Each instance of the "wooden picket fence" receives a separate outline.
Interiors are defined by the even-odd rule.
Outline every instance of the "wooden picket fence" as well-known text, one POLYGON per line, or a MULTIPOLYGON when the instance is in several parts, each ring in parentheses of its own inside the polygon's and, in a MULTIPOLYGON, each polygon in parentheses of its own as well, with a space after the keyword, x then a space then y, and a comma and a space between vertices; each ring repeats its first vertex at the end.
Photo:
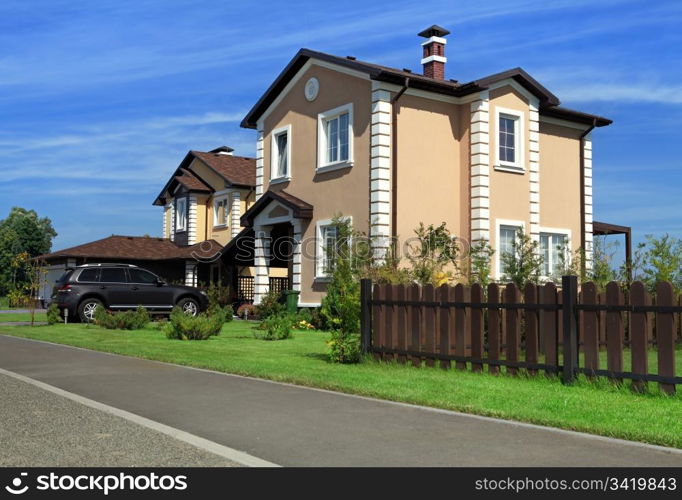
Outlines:
POLYGON ((681 339, 678 330, 682 307, 669 282, 659 283, 654 297, 650 296, 641 282, 634 282, 625 295, 617 282, 608 283, 605 293, 599 293, 594 283, 584 283, 579 292, 575 276, 564 276, 560 287, 553 283, 526 286, 522 294, 516 285, 490 284, 485 291, 480 285, 466 286, 373 285, 368 279, 361 282, 362 319, 361 324, 363 350, 380 359, 445 368, 469 369, 480 372, 486 367, 490 373, 500 373, 503 366, 511 376, 523 370, 530 374, 560 374, 565 383, 571 383, 579 373, 591 378, 602 376, 616 381, 631 380, 634 389, 641 390, 649 381, 658 383, 662 391, 673 394, 677 385, 682 384, 682 377, 675 377, 675 350, 681 339), (649 364, 649 355, 655 353, 657 367, 653 374, 649 364), (630 359, 629 372, 624 363, 627 353, 630 359))

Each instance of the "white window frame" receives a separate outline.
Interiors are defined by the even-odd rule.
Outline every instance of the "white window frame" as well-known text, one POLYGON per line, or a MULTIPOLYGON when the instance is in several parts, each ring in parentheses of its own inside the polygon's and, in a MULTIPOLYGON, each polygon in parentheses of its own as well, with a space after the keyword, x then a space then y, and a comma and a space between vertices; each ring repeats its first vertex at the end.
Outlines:
POLYGON ((182 197, 175 199, 175 231, 178 232, 187 231, 187 198, 182 197), (179 208, 182 207, 182 209, 179 208), (183 222, 183 224, 180 223, 183 222))
POLYGON ((271 133, 271 145, 270 178, 270 183, 286 182, 291 180, 292 164, 292 127, 290 124, 274 129, 271 133), (278 169, 278 160, 279 154, 277 142, 277 137, 285 133, 287 134, 287 170, 286 175, 282 176, 275 175, 278 169))
POLYGON ((525 173, 525 112, 501 107, 495 107, 495 170, 517 173, 525 173), (504 161, 500 159, 500 118, 508 118, 514 120, 514 136, 515 162, 504 161))
POLYGON ((353 165, 353 144, 354 140, 353 129, 353 104, 349 103, 318 114, 318 127, 317 172, 325 172, 354 166, 353 165), (335 162, 326 162, 328 145, 326 129, 326 122, 339 116, 346 113, 348 114, 348 160, 339 160, 335 162))
MULTIPOLYGON (((316 221, 316 242, 315 249, 316 247, 315 262, 315 280, 327 280, 331 277, 324 270, 325 253, 323 228, 333 225, 335 219, 325 219, 316 221)), ((352 216, 344 216, 337 220, 342 221, 340 222, 347 221, 352 225, 352 216)))
POLYGON ((213 201, 213 227, 218 228, 223 228, 229 226, 229 219, 231 208, 231 204, 229 195, 225 194, 226 195, 214 196, 213 201), (217 206, 219 202, 225 202, 225 223, 218 223, 218 208, 217 206))
POLYGON ((502 255, 500 246, 501 242, 500 231, 502 226, 509 226, 514 227, 517 229, 521 228, 525 232, 526 225, 524 221, 516 220, 496 219, 495 228, 495 262, 494 275, 496 280, 501 280, 504 275, 501 268, 502 264, 501 254, 502 255))
MULTIPOLYGON (((566 237, 566 245, 568 254, 567 257, 570 263, 571 256, 572 240, 572 233, 570 229, 555 228, 549 227, 540 227, 539 231, 538 246, 539 251, 542 251, 541 244, 541 237, 543 234, 556 235, 562 235, 566 237)), ((541 276, 541 278, 546 279, 551 278, 551 274, 547 276, 541 276)), ((550 272, 552 269, 554 263, 550 263, 550 272)), ((551 250, 550 255, 551 257, 551 250)), ((544 268, 544 262, 543 265, 544 268)))

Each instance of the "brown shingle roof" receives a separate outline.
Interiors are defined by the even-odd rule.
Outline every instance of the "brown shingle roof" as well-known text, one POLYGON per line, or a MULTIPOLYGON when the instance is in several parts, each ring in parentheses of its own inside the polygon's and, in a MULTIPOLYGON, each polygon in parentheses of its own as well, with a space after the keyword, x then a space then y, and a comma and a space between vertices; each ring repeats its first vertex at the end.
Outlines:
POLYGON ((37 257, 49 261, 57 258, 70 257, 102 258, 114 260, 118 259, 135 260, 161 260, 194 258, 207 258, 221 250, 222 246, 214 240, 209 240, 187 247, 182 247, 169 240, 164 238, 113 235, 102 239, 58 251, 37 257))
POLYGON ((211 192, 211 188, 202 181, 191 172, 185 169, 180 169, 181 175, 174 177, 178 182, 186 187, 189 191, 211 192))
POLYGON ((253 187, 256 185, 256 160, 253 158, 208 152, 194 151, 190 153, 200 159, 224 178, 234 185, 253 187))
POLYGON ((312 219, 314 206, 282 190, 277 191, 267 190, 241 217, 241 224, 248 227, 252 224, 253 220, 262 210, 266 208, 271 201, 278 201, 284 205, 292 209, 294 218, 312 219))
POLYGON ((409 87, 456 97, 461 97, 486 89, 492 84, 507 78, 512 78, 537 97, 540 102, 540 111, 552 110, 553 115, 574 121, 584 121, 585 116, 589 117, 589 123, 596 123, 596 126, 604 126, 613 123, 609 119, 558 107, 560 100, 521 68, 516 68, 462 84, 453 80, 441 80, 410 72, 350 58, 345 58, 307 49, 300 49, 243 120, 241 126, 247 128, 255 128, 257 121, 291 80, 309 59, 316 59, 365 73, 373 80, 403 85, 409 77, 409 87))

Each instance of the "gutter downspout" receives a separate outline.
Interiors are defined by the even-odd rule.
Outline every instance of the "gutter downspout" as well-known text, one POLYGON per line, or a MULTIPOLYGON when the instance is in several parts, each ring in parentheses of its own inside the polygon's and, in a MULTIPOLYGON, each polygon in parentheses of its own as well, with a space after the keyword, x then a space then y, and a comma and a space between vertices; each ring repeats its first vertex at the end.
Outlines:
MULTIPOLYGON (((580 216, 581 232, 580 230, 581 238, 581 247, 584 253, 586 244, 585 221, 585 174, 584 170, 585 166, 584 141, 586 136, 595 128, 596 128, 597 120, 593 118, 593 123, 579 136, 580 156, 580 216)), ((586 264, 583 258, 581 264, 581 271, 584 276, 586 270, 586 264)))
POLYGON ((391 119, 391 138, 392 136, 391 145, 392 147, 391 156, 391 231, 392 238, 395 242, 397 235, 397 189, 398 185, 397 180, 397 154, 398 150, 397 131, 397 102, 409 86, 410 78, 406 77, 403 87, 390 99, 392 116, 391 119))

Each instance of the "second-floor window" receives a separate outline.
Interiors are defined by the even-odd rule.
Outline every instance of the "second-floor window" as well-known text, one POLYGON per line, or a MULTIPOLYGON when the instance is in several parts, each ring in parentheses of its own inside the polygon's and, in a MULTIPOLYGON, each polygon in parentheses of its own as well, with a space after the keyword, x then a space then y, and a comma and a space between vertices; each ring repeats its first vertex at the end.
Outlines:
POLYGON ((229 206, 227 197, 223 197, 214 199, 214 226, 224 226, 228 224, 229 206))
POLYGON ((333 167, 343 167, 352 165, 352 138, 353 134, 352 119, 353 114, 352 103, 318 114, 318 168, 333 167))
POLYGON ((175 214, 176 218, 175 231, 185 231, 187 224, 187 202, 186 198, 177 198, 176 201, 175 214))
POLYGON ((502 170, 524 171, 524 167, 523 156, 524 158, 523 125, 523 113, 515 110, 497 108, 497 151, 495 167, 502 170))
POLYGON ((291 126, 285 126, 272 131, 271 174, 271 180, 288 180, 290 177, 291 153, 291 126))

